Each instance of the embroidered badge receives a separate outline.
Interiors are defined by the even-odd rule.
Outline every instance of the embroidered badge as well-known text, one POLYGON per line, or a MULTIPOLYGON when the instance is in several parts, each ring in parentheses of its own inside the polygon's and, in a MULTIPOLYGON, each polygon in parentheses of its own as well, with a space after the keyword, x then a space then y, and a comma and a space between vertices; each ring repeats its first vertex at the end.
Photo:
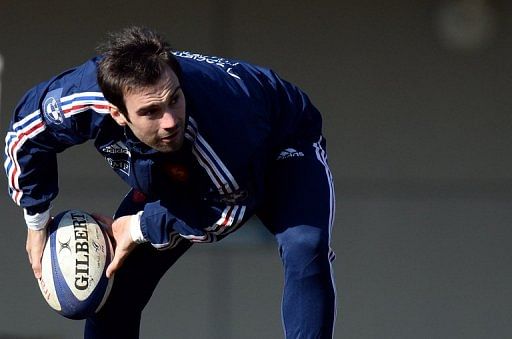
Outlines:
POLYGON ((62 92, 62 88, 50 91, 46 96, 43 102, 43 106, 42 107, 45 118, 48 123, 57 124, 57 125, 62 124, 64 120, 64 116, 61 108, 60 101, 61 96, 62 92))

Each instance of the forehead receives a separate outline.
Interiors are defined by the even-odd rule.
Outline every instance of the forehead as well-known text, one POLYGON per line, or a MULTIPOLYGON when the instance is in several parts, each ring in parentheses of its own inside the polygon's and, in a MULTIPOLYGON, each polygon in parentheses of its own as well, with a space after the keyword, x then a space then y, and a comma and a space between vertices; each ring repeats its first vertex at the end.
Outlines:
POLYGON ((126 102, 129 97, 133 97, 150 96, 156 95, 163 94, 163 92, 171 91, 175 88, 179 86, 179 80, 177 76, 173 70, 168 66, 167 66, 162 74, 158 80, 153 84, 137 86, 129 87, 124 90, 124 96, 126 102))

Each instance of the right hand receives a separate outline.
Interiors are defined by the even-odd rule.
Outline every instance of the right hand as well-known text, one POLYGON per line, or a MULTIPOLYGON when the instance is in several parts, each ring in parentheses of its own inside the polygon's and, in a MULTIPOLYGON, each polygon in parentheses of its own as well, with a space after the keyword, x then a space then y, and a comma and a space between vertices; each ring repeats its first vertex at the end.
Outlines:
POLYGON ((40 230, 26 229, 28 230, 26 244, 26 249, 28 256, 29 261, 31 265, 34 275, 36 279, 41 279, 41 262, 44 249, 46 242, 47 236, 47 232, 46 227, 40 230))
POLYGON ((106 274, 107 278, 111 278, 116 271, 120 268, 125 260, 137 244, 134 242, 130 233, 130 222, 133 215, 122 216, 115 220, 114 219, 97 214, 93 214, 94 218, 105 225, 108 233, 114 240, 115 245, 114 254, 112 261, 107 268, 106 274))

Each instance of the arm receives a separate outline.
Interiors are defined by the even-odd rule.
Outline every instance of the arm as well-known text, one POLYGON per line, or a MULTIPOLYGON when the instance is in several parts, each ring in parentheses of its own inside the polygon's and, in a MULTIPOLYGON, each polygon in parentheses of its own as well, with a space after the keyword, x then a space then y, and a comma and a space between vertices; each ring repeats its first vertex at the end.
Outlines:
POLYGON ((22 99, 16 108, 5 141, 5 161, 4 166, 7 177, 10 195, 14 202, 24 209, 24 215, 28 230, 26 248, 36 277, 40 277, 40 260, 46 237, 45 228, 50 219, 50 203, 58 195, 57 162, 57 154, 70 146, 81 143, 95 136, 104 114, 108 112, 106 102, 98 91, 95 79, 95 63, 91 60, 85 64, 62 74, 29 90, 22 99))

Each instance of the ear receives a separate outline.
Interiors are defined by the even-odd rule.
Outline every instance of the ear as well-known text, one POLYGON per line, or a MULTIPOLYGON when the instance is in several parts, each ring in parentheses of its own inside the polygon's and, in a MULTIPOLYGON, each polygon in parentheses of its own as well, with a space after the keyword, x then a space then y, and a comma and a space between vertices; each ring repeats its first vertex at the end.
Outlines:
POLYGON ((119 124, 117 125, 123 126, 127 125, 127 120, 125 116, 119 110, 116 106, 111 105, 110 108, 110 114, 113 119, 119 124))

